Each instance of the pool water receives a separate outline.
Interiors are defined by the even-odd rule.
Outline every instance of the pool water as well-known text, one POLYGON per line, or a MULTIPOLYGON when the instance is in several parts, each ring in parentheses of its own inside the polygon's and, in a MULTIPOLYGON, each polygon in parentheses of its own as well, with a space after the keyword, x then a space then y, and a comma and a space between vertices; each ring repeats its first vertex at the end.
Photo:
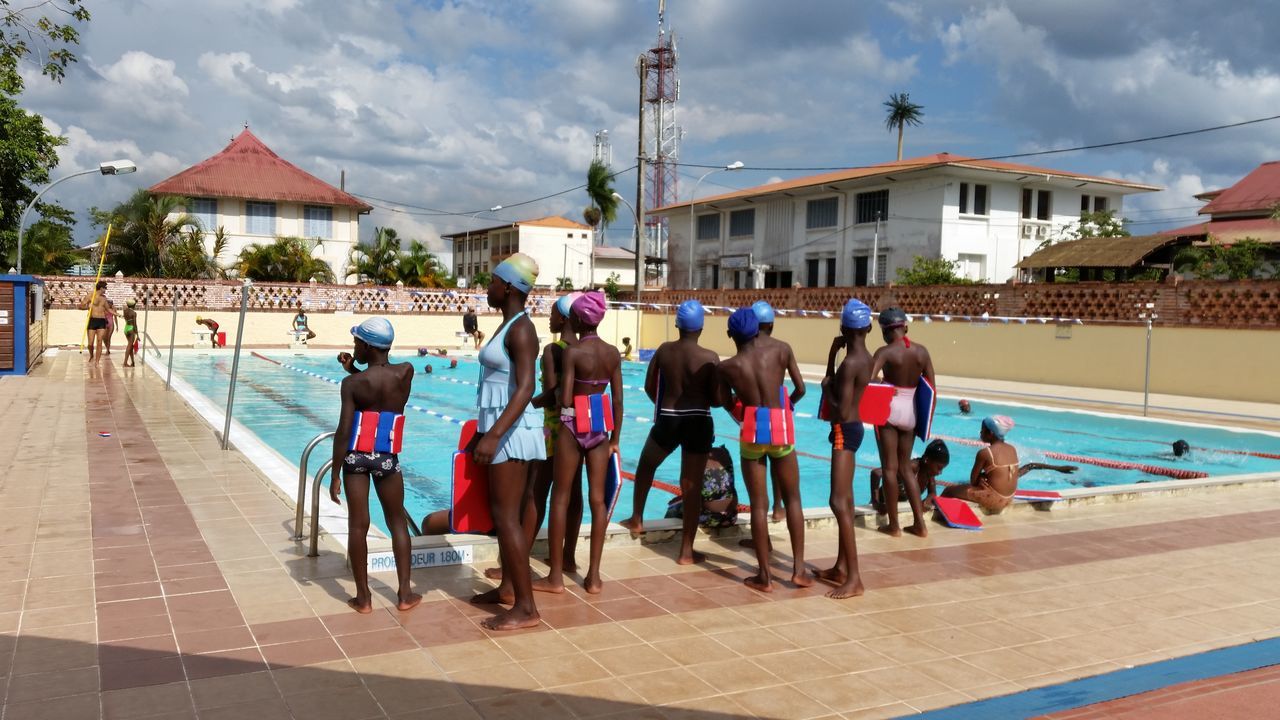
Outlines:
MULTIPOLYGON (((1267 434, 974 401, 972 415, 961 415, 945 394, 935 418, 934 434, 948 440, 952 459, 941 479, 967 483, 976 448, 951 439, 977 440, 982 416, 1001 414, 1012 416, 1017 423, 1008 440, 1018 449, 1021 461, 1079 465, 1074 475, 1038 470, 1021 479, 1021 487, 1046 490, 1126 484, 1168 479, 1136 470, 1107 468, 1047 458, 1046 451, 1161 467, 1199 471, 1214 476, 1280 471, 1280 461, 1247 453, 1280 455, 1280 437, 1267 434), (1179 459, 1172 456, 1171 443, 1184 438, 1195 450, 1179 459)), ((235 401, 235 419, 294 464, 307 443, 317 434, 335 429, 340 405, 337 382, 346 374, 331 354, 243 353, 235 401)), ((461 358, 457 369, 448 370, 448 360, 395 354, 393 361, 411 361, 418 369, 410 402, 419 409, 406 409, 406 446, 400 457, 406 482, 406 505, 415 521, 431 511, 448 507, 451 460, 462 421, 473 416, 478 366, 473 359, 461 358), (432 375, 420 371, 427 362, 434 366, 432 375)), ((817 388, 813 385, 797 408, 797 449, 804 506, 827 506, 830 466, 829 424, 816 418, 817 388)), ((642 391, 646 365, 638 362, 624 363, 625 413, 621 451, 623 468, 633 473, 648 432, 654 407, 642 391)), ((224 408, 230 376, 231 353, 189 354, 174 357, 175 372, 220 408, 224 408)), ((856 456, 855 501, 867 504, 869 468, 879 465, 874 435, 870 431, 856 456)), ((728 445, 736 461, 735 424, 723 411, 716 411, 717 442, 728 445)), ((663 517, 670 496, 655 488, 645 510, 646 519, 663 517)), ((657 479, 678 485, 679 454, 675 452, 659 470, 657 479)), ((632 485, 625 485, 614 518, 628 517, 632 510, 632 485)), ((329 454, 327 442, 312 453, 312 473, 329 454)), ((378 503, 371 503, 374 522, 383 526, 378 503)), ((738 490, 745 504, 746 490, 739 479, 738 490)))

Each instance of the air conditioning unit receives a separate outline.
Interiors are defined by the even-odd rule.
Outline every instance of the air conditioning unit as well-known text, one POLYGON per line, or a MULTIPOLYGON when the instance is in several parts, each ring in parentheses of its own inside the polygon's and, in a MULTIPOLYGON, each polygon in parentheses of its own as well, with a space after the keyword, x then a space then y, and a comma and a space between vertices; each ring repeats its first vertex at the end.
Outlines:
POLYGON ((1032 239, 1034 235, 1035 227, 1027 224, 1022 224, 1020 227, 1020 235, 1021 239, 1026 240, 1032 239))

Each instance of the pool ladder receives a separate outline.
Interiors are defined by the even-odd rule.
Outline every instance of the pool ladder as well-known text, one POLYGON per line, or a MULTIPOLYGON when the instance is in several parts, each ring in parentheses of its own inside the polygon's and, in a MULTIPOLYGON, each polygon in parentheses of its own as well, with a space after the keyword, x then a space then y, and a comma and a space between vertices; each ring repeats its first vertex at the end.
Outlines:
MULTIPOLYGON (((308 463, 312 451, 321 443, 334 437, 336 433, 331 431, 318 434, 309 441, 302 453, 298 464, 299 470, 295 517, 295 533, 292 538, 295 541, 303 539, 303 521, 308 463)), ((309 544, 308 557, 318 557, 318 549, 320 490, 325 474, 332 468, 332 458, 325 460, 315 473, 311 489, 312 496, 311 501, 309 544)), ((405 514, 410 531, 416 536, 423 534, 406 509, 405 514)))

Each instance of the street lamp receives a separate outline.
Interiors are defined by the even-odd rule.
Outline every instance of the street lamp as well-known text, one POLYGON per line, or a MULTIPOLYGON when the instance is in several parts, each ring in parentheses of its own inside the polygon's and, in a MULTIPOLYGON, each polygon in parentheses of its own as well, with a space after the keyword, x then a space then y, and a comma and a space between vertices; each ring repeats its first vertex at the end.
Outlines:
POLYGON ((698 186, 705 178, 714 173, 722 171, 731 171, 738 170, 744 167, 744 162, 736 161, 723 167, 711 169, 699 177, 690 196, 690 213, 688 242, 689 246, 688 285, 688 289, 694 289, 694 251, 695 239, 694 235, 696 194, 698 186))
MULTIPOLYGON (((467 228, 464 246, 468 255, 470 254, 469 239, 470 231, 470 227, 467 228)), ((478 215, 486 211, 486 210, 480 210, 473 213, 470 217, 473 224, 477 219, 478 215)), ((502 205, 495 205, 487 210, 488 212, 496 212, 504 208, 502 205)))
POLYGON ((641 251, 641 230, 637 215, 634 206, 618 193, 614 192, 612 197, 625 205, 631 212, 635 226, 636 249, 635 268, 636 273, 635 280, 635 299, 638 308, 642 291, 643 271, 642 265, 643 261, 641 251))
POLYGON ((18 253, 16 270, 18 274, 22 273, 23 228, 27 215, 42 196, 55 186, 64 181, 76 177, 96 173, 104 175, 122 175, 136 172, 137 166, 132 161, 124 159, 100 163, 97 169, 76 172, 65 176, 54 181, 41 190, 28 204, 21 215, 18 230, 18 253))

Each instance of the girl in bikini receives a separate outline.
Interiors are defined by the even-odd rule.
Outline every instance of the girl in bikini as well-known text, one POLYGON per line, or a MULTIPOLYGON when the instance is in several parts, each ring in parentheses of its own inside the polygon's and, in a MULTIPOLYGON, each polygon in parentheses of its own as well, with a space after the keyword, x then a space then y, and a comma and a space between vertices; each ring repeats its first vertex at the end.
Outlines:
POLYGON ((593 594, 601 592, 600 564, 608 518, 604 495, 607 467, 611 453, 617 452, 622 422, 623 394, 621 375, 621 357, 617 349, 598 338, 597 328, 605 313, 607 303, 602 292, 583 293, 572 305, 570 323, 579 340, 563 350, 563 386, 561 390, 561 428, 556 445, 549 529, 550 570, 547 577, 535 583, 535 589, 555 593, 563 592, 563 554, 570 492, 581 462, 585 457, 592 519, 589 568, 584 580, 584 589, 593 594))
POLYGON ((970 483, 966 485, 953 485, 945 488, 941 495, 976 503, 989 513, 998 514, 1011 503, 1016 490, 1019 474, 1017 449, 1005 441, 1006 434, 1014 427, 1014 421, 1006 416, 998 415, 985 418, 982 422, 980 439, 988 445, 978 451, 971 473, 970 483))

